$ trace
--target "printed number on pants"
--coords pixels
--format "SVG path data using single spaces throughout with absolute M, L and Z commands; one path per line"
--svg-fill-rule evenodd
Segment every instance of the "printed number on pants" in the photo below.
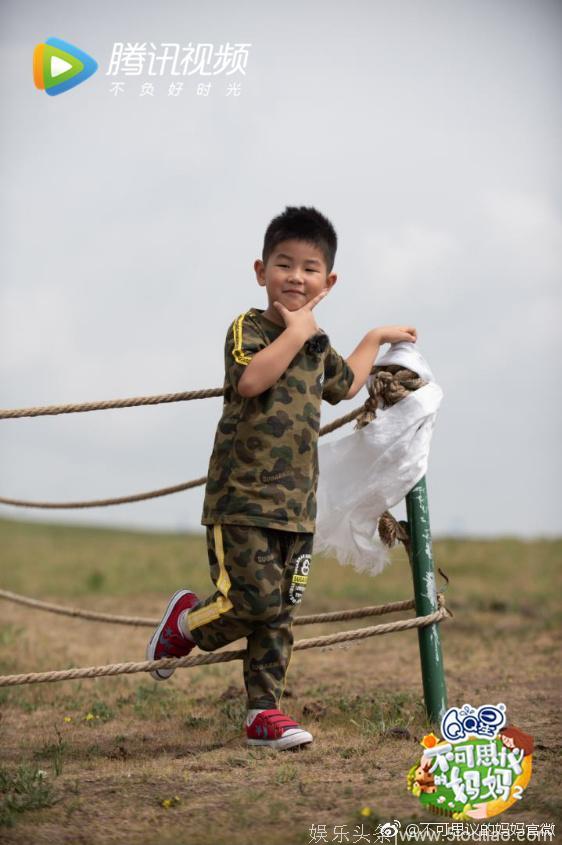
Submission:
M 301 600 L 307 583 L 310 568 L 311 556 L 307 554 L 301 554 L 295 560 L 295 566 L 289 591 L 289 599 L 292 604 L 298 604 Z

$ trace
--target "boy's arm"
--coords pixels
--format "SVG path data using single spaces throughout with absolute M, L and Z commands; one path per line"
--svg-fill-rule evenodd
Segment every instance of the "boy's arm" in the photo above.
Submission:
M 245 398 L 249 398 L 259 395 L 273 385 L 287 369 L 290 363 L 306 341 L 319 330 L 311 310 L 324 297 L 327 291 L 322 291 L 319 295 L 298 310 L 291 312 L 278 302 L 273 303 L 284 320 L 286 327 L 282 333 L 269 345 L 254 355 L 238 382 L 238 393 Z
M 352 399 L 366 383 L 377 355 L 382 344 L 403 341 L 415 342 L 417 338 L 416 329 L 412 327 L 396 326 L 388 326 L 369 330 L 356 348 L 346 360 L 354 375 L 354 380 L 344 399 Z
M 306 341 L 301 332 L 287 327 L 272 343 L 253 356 L 239 380 L 237 389 L 239 394 L 245 398 L 250 398 L 260 394 L 276 383 L 281 376 L 287 369 L 290 363 Z

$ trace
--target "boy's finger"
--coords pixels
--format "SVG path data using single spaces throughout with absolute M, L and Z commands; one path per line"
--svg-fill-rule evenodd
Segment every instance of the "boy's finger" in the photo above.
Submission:
M 292 313 L 288 311 L 283 304 L 277 301 L 273 301 L 273 306 L 280 312 L 283 317 L 287 314 Z
M 310 301 L 304 307 L 310 310 L 315 307 L 315 305 L 325 297 L 329 290 L 324 290 Z

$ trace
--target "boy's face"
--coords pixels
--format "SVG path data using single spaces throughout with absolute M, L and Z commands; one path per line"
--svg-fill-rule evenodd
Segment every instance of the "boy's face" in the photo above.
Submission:
M 262 260 L 256 260 L 254 264 L 258 284 L 267 289 L 268 305 L 265 315 L 279 324 L 284 325 L 281 315 L 271 303 L 278 301 L 291 311 L 299 309 L 324 290 L 329 289 L 335 284 L 338 276 L 334 273 L 328 274 L 325 260 L 322 251 L 316 246 L 305 241 L 291 239 L 279 243 L 274 249 L 265 265 Z

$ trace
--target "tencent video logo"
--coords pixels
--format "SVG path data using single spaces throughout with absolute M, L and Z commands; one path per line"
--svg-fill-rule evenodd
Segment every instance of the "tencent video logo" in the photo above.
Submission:
M 36 46 L 33 57 L 33 65 L 34 81 L 37 88 L 44 90 L 49 96 L 55 96 L 69 90 L 83 82 L 95 73 L 98 68 L 97 62 L 87 54 L 72 44 L 56 38 L 48 38 L 45 43 Z

